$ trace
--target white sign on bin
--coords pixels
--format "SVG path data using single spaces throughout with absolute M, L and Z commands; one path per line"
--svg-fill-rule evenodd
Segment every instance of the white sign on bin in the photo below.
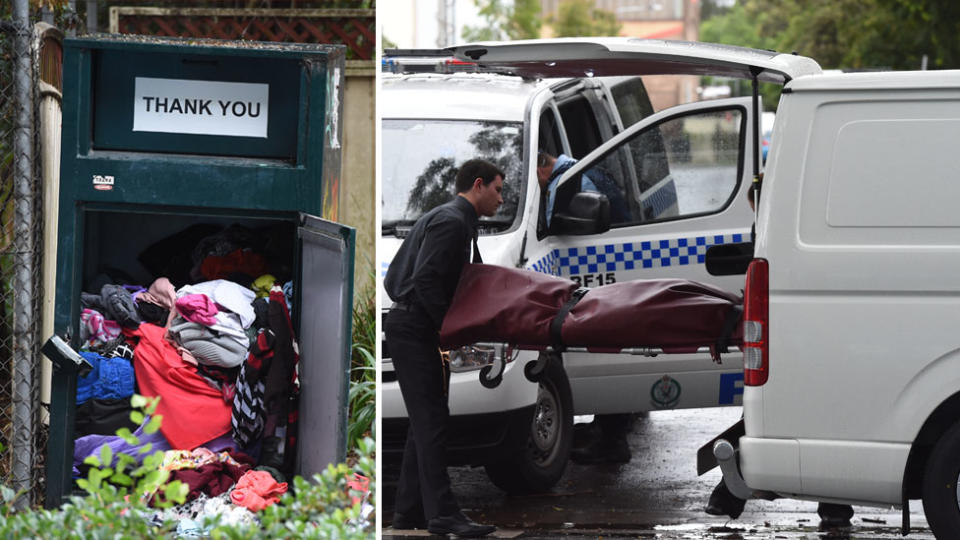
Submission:
M 263 84 L 135 77 L 135 91 L 133 131 L 253 137 L 267 138 L 269 85 Z

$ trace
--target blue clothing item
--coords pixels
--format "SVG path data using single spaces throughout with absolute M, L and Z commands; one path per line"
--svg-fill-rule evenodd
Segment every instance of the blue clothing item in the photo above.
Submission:
M 551 177 L 546 187 L 547 191 L 546 222 L 547 226 L 550 226 L 555 200 L 558 180 L 562 173 L 578 162 L 565 154 L 562 154 L 557 157 L 551 172 Z M 586 191 L 599 192 L 596 186 L 585 172 L 582 176 L 581 191 Z
M 282 288 L 285 298 L 287 307 L 289 312 L 292 313 L 293 311 L 292 306 L 293 294 L 294 296 L 293 281 L 289 281 L 284 284 Z
M 77 384 L 77 405 L 81 404 L 90 399 L 121 399 L 130 397 L 134 392 L 135 375 L 133 367 L 130 361 L 122 357 L 106 358 L 96 353 L 90 352 L 80 352 L 81 356 L 93 366 L 93 370 L 85 377 L 78 379 Z

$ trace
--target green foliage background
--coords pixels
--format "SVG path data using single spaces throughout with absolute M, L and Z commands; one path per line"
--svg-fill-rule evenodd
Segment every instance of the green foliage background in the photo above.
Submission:
M 960 67 L 960 5 L 956 0 L 739 0 L 733 8 L 725 11 L 710 9 L 717 15 L 704 20 L 701 27 L 701 40 L 788 52 L 793 52 L 814 58 L 826 69 L 919 69 L 924 55 L 928 57 L 928 69 L 950 69 Z
M 464 28 L 462 34 L 463 39 L 468 42 L 481 41 L 534 39 L 539 37 L 542 24 L 540 0 L 515 0 L 509 3 L 502 0 L 474 0 L 475 5 L 479 8 L 479 15 L 485 19 L 486 25 Z
M 353 318 L 353 338 L 351 368 L 351 380 L 349 395 L 348 449 L 354 449 L 364 437 L 373 436 L 375 430 L 376 398 L 376 316 L 375 287 L 371 285 L 355 298 Z M 372 274 L 368 282 L 375 283 Z
M 559 4 L 557 16 L 552 20 L 553 26 L 553 33 L 557 37 L 617 36 L 622 27 L 613 13 L 595 7 L 593 0 L 565 0 Z

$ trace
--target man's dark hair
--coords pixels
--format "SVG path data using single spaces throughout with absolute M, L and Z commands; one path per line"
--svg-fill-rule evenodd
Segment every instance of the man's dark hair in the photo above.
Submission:
M 476 178 L 481 178 L 483 185 L 489 185 L 498 175 L 505 179 L 505 174 L 495 165 L 487 160 L 479 159 L 471 159 L 462 164 L 457 173 L 456 178 L 455 185 L 457 193 L 463 193 L 470 190 Z
M 537 158 L 537 168 L 545 167 L 555 161 L 556 161 L 556 157 L 549 153 L 544 151 L 539 151 Z

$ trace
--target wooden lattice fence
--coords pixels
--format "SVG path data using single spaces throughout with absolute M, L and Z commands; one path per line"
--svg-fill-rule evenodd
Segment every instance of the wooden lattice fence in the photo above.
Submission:
M 116 33 L 161 36 L 308 43 L 340 44 L 347 45 L 347 60 L 373 60 L 375 52 L 375 9 L 225 9 L 140 7 L 112 6 L 110 10 L 110 33 Z

